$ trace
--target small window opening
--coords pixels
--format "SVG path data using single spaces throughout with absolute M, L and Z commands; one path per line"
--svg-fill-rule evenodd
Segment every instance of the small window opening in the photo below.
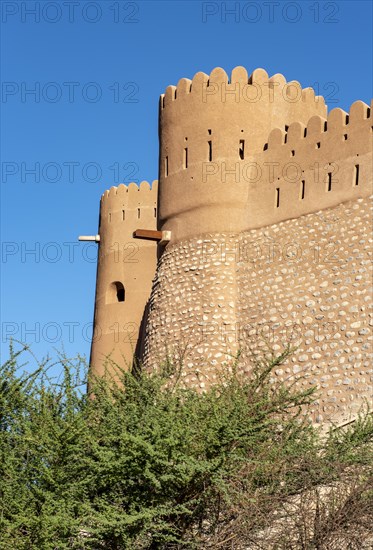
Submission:
M 292 150 L 291 153 L 292 156 L 295 156 L 295 150 Z
M 108 216 L 109 220 L 110 223 L 112 219 L 112 216 L 111 211 Z
M 328 131 L 327 130 L 327 121 L 325 121 L 324 124 L 324 132 Z
M 345 124 L 348 125 L 349 123 L 349 116 L 347 113 L 346 118 Z
M 328 185 L 327 190 L 328 192 L 331 191 L 332 187 L 332 172 L 328 172 Z
M 245 142 L 244 140 L 240 140 L 239 145 L 239 158 L 242 160 L 244 160 L 244 150 Z
M 301 199 L 302 201 L 305 197 L 305 180 L 302 180 L 301 183 Z
M 344 140 L 347 140 L 348 138 L 348 134 L 344 134 Z
M 307 128 L 305 128 L 304 131 L 304 137 L 308 136 L 307 135 Z
M 208 141 L 208 155 L 209 161 L 212 161 L 212 141 Z
M 122 221 L 126 220 L 125 219 L 125 210 L 122 210 Z
M 356 187 L 359 183 L 359 165 L 355 165 L 354 172 L 354 179 L 355 185 Z
M 321 142 L 317 142 L 316 144 L 316 148 L 319 149 L 321 145 Z
M 118 281 L 114 281 L 116 282 L 111 283 L 107 291 L 106 298 L 106 303 L 112 303 L 125 302 L 125 289 L 122 283 Z
M 370 118 L 371 112 L 371 110 L 369 106 L 367 109 L 367 118 Z
M 286 134 L 285 133 L 284 140 L 285 145 L 287 143 L 287 139 L 288 135 Z
M 169 176 L 168 175 L 169 167 L 168 156 L 166 156 L 165 159 L 165 167 L 164 165 L 165 177 Z
M 141 210 L 139 207 L 137 210 L 137 216 L 139 220 L 141 215 Z
M 276 188 L 276 208 L 279 208 L 280 204 L 280 188 Z
M 154 216 L 156 219 L 157 215 L 157 208 L 154 208 Z
M 212 131 L 211 129 L 208 129 L 208 134 L 211 135 Z
M 117 301 L 120 302 L 124 302 L 125 300 L 125 294 L 124 287 L 120 288 L 117 288 Z
M 186 168 L 188 167 L 188 148 L 184 148 L 184 154 L 183 163 L 183 167 Z
M 285 125 L 285 131 L 287 132 L 289 128 L 289 126 L 287 125 Z
M 268 143 L 264 144 L 263 150 L 265 151 L 268 150 Z

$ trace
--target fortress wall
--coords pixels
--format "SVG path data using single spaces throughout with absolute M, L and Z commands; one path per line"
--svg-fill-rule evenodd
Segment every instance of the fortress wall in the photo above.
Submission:
M 99 231 L 100 237 L 97 276 L 94 324 L 94 337 L 91 353 L 91 374 L 95 375 L 102 374 L 104 370 L 104 358 L 110 353 L 113 360 L 125 367 L 130 364 L 138 341 L 145 308 L 151 292 L 151 285 L 157 262 L 157 245 L 155 241 L 132 238 L 135 229 L 157 229 L 157 198 L 158 186 L 155 180 L 150 188 L 149 182 L 141 182 L 140 187 L 131 182 L 128 187 L 122 184 L 105 192 L 101 198 Z M 124 292 L 117 286 L 113 283 L 120 283 L 124 288 Z
M 148 323 L 146 327 L 144 361 L 146 368 L 156 368 L 167 355 L 175 355 L 183 364 L 182 375 L 185 381 L 202 389 L 215 380 L 221 367 L 226 369 L 239 349 L 242 354 L 239 367 L 250 374 L 253 358 L 268 346 L 278 351 L 293 338 L 299 347 L 286 366 L 275 374 L 303 386 L 318 383 L 323 396 L 313 411 L 314 420 L 340 420 L 362 403 L 362 396 L 371 396 L 368 302 L 368 243 L 371 227 L 366 200 L 372 190 L 372 110 L 362 102 L 353 103 L 349 114 L 336 108 L 328 115 L 315 111 L 316 102 L 311 92 L 302 93 L 308 100 L 313 97 L 313 110 L 308 102 L 302 116 L 293 121 L 282 98 L 274 115 L 267 97 L 256 120 L 258 104 L 252 113 L 239 104 L 225 102 L 211 94 L 214 107 L 208 117 L 198 111 L 198 101 L 192 99 L 194 83 L 181 81 L 177 89 L 169 88 L 161 105 L 161 155 L 159 203 L 161 228 L 172 230 L 172 240 L 161 257 L 151 297 Z M 262 129 L 269 118 L 273 122 L 275 116 L 283 116 L 278 128 L 271 126 L 269 136 L 263 140 Z M 249 148 L 238 149 L 241 131 L 251 139 Z M 220 79 L 225 84 L 226 76 L 220 69 L 212 73 L 208 82 Z M 206 142 L 212 142 L 212 160 L 206 160 Z M 200 73 L 194 78 L 201 86 L 207 77 Z M 263 80 L 267 77 L 259 70 L 252 75 Z M 214 144 L 214 124 L 219 128 Z
M 297 381 L 297 386 L 304 388 L 317 384 L 322 396 L 312 412 L 315 421 L 342 421 L 357 411 L 365 397 L 373 405 L 372 367 L 373 335 L 372 330 L 373 322 L 371 284 L 372 280 L 372 216 L 370 200 L 361 198 L 335 207 L 244 233 L 240 238 L 239 277 L 239 338 L 243 363 L 249 362 L 253 354 L 263 354 L 268 344 L 277 353 L 289 342 L 298 347 L 285 365 L 277 369 L 275 375 L 282 380 Z
M 169 357 L 182 366 L 182 377 L 185 383 L 197 385 L 202 388 L 216 379 L 219 365 L 232 361 L 232 356 L 238 349 L 238 343 L 233 335 L 228 334 L 222 339 L 213 334 L 216 326 L 234 326 L 237 320 L 238 289 L 235 256 L 229 255 L 222 257 L 215 251 L 220 251 L 223 245 L 234 249 L 239 235 L 215 234 L 192 239 L 167 247 L 160 260 L 153 286 L 150 302 L 148 322 L 146 326 L 144 360 L 145 368 L 156 369 Z
M 223 163 L 230 167 L 242 158 L 241 162 L 262 151 L 270 131 L 275 127 L 284 128 L 297 120 L 305 124 L 314 115 L 327 116 L 323 97 L 315 97 L 313 90 L 309 88 L 302 90 L 298 82 L 286 82 L 282 75 L 274 75 L 271 79 L 263 69 L 256 69 L 249 78 L 244 68 L 238 67 L 232 71 L 230 83 L 224 70 L 217 68 L 211 74 L 197 73 L 192 81 L 183 78 L 176 86 L 168 87 L 160 103 L 160 223 L 162 229 L 172 229 L 174 242 L 189 236 L 187 228 L 191 216 L 197 224 L 195 234 L 205 231 L 241 231 L 245 226 L 247 182 L 238 182 L 237 186 L 227 187 L 219 171 L 213 172 Z M 234 215 L 229 217 L 222 215 L 227 207 L 234 210 Z
M 206 234 L 168 247 L 162 257 L 153 289 L 146 335 L 145 366 L 154 369 L 167 353 L 180 349 L 187 352 L 183 359 L 183 377 L 185 381 L 202 389 L 215 380 L 218 374 L 217 366 L 225 368 L 231 358 L 226 352 L 241 349 L 240 369 L 249 374 L 254 356 L 263 355 L 270 347 L 278 354 L 288 342 L 298 346 L 293 356 L 276 371 L 276 376 L 305 388 L 317 384 L 322 396 L 312 412 L 314 421 L 341 421 L 357 410 L 364 398 L 372 399 L 372 301 L 369 292 L 371 280 L 372 221 L 368 200 L 360 198 L 339 206 L 239 234 Z

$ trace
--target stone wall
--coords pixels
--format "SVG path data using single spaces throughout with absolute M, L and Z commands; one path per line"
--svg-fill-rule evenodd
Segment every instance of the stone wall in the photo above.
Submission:
M 372 400 L 372 318 L 370 286 L 371 282 L 372 221 L 369 200 L 360 198 L 335 207 L 239 234 L 207 234 L 169 246 L 161 258 L 152 292 L 146 334 L 144 361 L 147 368 L 156 368 L 167 355 L 175 355 L 182 364 L 182 377 L 186 383 L 203 389 L 216 380 L 220 369 L 228 369 L 240 349 L 239 369 L 250 374 L 255 356 L 281 352 L 288 342 L 297 347 L 292 356 L 275 372 L 275 376 L 304 388 L 317 384 L 321 396 L 312 413 L 314 421 L 342 421 L 358 410 L 364 399 Z

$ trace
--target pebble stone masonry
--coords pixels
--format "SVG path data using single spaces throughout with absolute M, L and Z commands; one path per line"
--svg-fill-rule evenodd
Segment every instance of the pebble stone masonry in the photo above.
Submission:
M 317 385 L 320 393 L 311 413 L 313 422 L 344 422 L 354 417 L 363 403 L 372 404 L 372 300 L 371 289 L 372 217 L 370 208 L 372 188 L 372 108 L 358 100 L 347 113 L 337 107 L 328 114 L 324 99 L 295 81 L 287 82 L 280 73 L 271 77 L 261 68 L 249 75 L 243 67 L 234 68 L 230 80 L 222 68 L 214 69 L 211 74 L 197 73 L 192 81 L 182 78 L 176 87 L 170 85 L 160 99 L 159 111 L 160 145 L 159 183 L 112 187 L 101 198 L 94 332 L 91 352 L 90 375 L 116 374 L 115 362 L 129 369 L 135 355 L 147 369 L 156 369 L 168 356 L 180 363 L 182 381 L 203 391 L 218 379 L 221 372 L 230 368 L 239 354 L 238 369 L 249 376 L 256 358 L 281 353 L 289 342 L 296 350 L 272 375 L 301 388 Z M 172 234 L 168 244 L 158 242 L 160 231 Z M 150 238 L 137 238 L 134 233 L 137 229 L 148 230 Z

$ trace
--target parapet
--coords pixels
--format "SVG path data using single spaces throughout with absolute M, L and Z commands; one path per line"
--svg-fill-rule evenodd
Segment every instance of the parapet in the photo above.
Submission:
M 281 128 L 275 128 L 270 132 L 268 140 L 263 149 L 269 154 L 279 151 L 282 156 L 295 156 L 296 152 L 306 149 L 321 149 L 323 145 L 328 147 L 328 151 L 333 151 L 338 156 L 345 156 L 348 147 L 348 154 L 358 147 L 362 147 L 364 152 L 371 151 L 370 143 L 367 137 L 371 134 L 372 122 L 371 107 L 361 101 L 357 101 L 351 105 L 349 114 L 340 108 L 333 109 L 326 118 L 317 115 L 310 118 L 305 127 L 300 121 L 290 124 L 286 131 Z M 350 151 L 352 141 L 354 148 Z M 289 149 L 289 154 L 285 153 Z
M 189 161 L 189 146 L 187 150 L 187 161 L 182 168 L 172 172 L 170 156 L 167 176 L 161 168 L 159 201 L 160 219 L 160 229 L 172 230 L 173 242 L 205 233 L 224 232 L 239 232 L 268 225 L 334 206 L 342 202 L 369 195 L 371 191 L 371 166 L 372 108 L 359 100 L 352 105 L 349 114 L 338 108 L 331 111 L 328 117 L 315 113 L 307 121 L 296 120 L 272 129 L 258 151 L 247 149 L 244 128 L 227 122 L 227 129 L 220 127 L 215 140 L 230 154 L 222 155 L 213 153 L 209 160 Z M 182 155 L 184 145 L 176 142 L 172 145 L 173 155 Z M 199 144 L 202 149 L 206 146 L 200 136 Z M 264 126 L 266 117 L 262 113 Z
M 151 184 L 144 180 L 138 185 L 132 182 L 127 186 L 122 184 L 117 187 L 112 187 L 103 194 L 101 198 L 100 211 L 100 224 L 99 233 L 102 233 L 103 226 L 107 232 L 112 226 L 125 233 L 130 233 L 143 226 L 150 229 L 156 228 L 157 213 L 158 180 L 154 180 Z
M 332 110 L 327 118 L 317 116 L 311 117 L 306 126 L 298 122 L 291 124 L 286 132 L 279 128 L 273 129 L 262 153 L 255 158 L 258 175 L 252 170 L 252 178 L 249 184 L 248 217 L 248 229 L 268 225 L 331 207 L 350 200 L 367 197 L 372 193 L 372 109 L 362 101 L 358 101 L 351 105 L 349 114 L 338 108 Z
M 266 140 L 271 129 L 275 127 L 286 127 L 296 120 L 305 124 L 312 115 L 326 116 L 326 106 L 323 96 L 316 96 L 312 88 L 303 89 L 297 81 L 286 82 L 284 75 L 276 74 L 270 77 L 264 69 L 256 69 L 249 77 L 245 67 L 236 67 L 232 72 L 230 81 L 224 69 L 215 68 L 210 75 L 200 72 L 195 75 L 192 81 L 184 78 L 180 80 L 177 86 L 169 86 L 160 101 L 161 177 L 171 175 L 183 169 L 185 163 L 192 164 L 214 158 L 228 158 L 236 153 L 240 141 L 244 141 L 247 154 L 252 154 L 261 149 Z M 186 148 L 188 159 L 184 157 Z

